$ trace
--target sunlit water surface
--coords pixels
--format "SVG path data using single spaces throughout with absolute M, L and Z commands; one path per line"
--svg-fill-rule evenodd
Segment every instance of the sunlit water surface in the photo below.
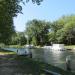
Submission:
M 71 59 L 72 63 L 71 65 L 72 71 L 75 71 L 75 65 L 74 67 L 75 63 L 75 51 L 66 50 L 64 51 L 60 51 L 56 50 L 56 51 L 48 49 L 39 48 L 37 49 L 30 49 L 32 52 L 32 58 L 35 60 L 46 62 L 46 63 L 51 64 L 58 67 L 63 69 L 66 70 L 66 57 L 69 55 L 71 55 Z M 17 48 L 12 48 L 10 49 L 9 47 L 9 50 L 17 52 Z M 26 48 L 21 48 L 21 50 L 24 50 Z

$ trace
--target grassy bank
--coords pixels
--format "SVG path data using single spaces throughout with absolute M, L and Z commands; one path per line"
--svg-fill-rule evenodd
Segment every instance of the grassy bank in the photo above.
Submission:
M 67 49 L 74 49 L 75 47 L 75 45 L 68 45 L 64 47 Z
M 4 55 L 13 54 L 17 54 L 15 52 L 4 50 L 0 49 L 0 55 Z
M 25 48 L 25 45 L 21 46 L 22 45 L 9 45 L 6 47 L 13 48 Z

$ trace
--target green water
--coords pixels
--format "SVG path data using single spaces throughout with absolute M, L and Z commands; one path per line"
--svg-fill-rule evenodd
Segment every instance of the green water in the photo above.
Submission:
M 45 62 L 49 64 L 51 64 L 55 66 L 59 67 L 65 70 L 66 70 L 66 57 L 69 55 L 74 56 L 75 54 L 75 52 L 67 50 L 63 51 L 55 51 L 48 49 L 32 49 L 33 59 Z M 71 67 L 73 70 L 74 72 L 75 69 L 75 65 L 74 67 L 75 64 L 73 62 Z M 71 56 L 71 60 L 75 60 L 75 56 L 73 59 Z

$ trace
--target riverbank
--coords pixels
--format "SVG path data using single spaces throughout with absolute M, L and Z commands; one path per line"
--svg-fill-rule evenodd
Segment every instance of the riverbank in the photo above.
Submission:
M 28 60 L 26 59 L 30 59 L 24 56 L 19 56 L 15 54 L 14 53 L 10 54 L 11 51 L 6 51 L 2 50 L 4 51 L 0 50 L 2 54 L 0 56 L 0 75 L 41 75 L 39 73 L 43 74 L 42 73 L 42 70 L 40 73 L 39 68 L 39 67 L 36 63 L 31 61 L 32 60 Z M 6 54 L 7 53 L 9 54 Z
M 12 55 L 17 53 L 11 51 L 5 50 L 0 49 L 0 55 L 7 55 L 11 54 Z
M 24 46 L 18 45 L 9 45 L 4 47 L 15 48 L 25 48 L 27 46 L 23 45 Z M 67 50 L 71 50 L 75 48 L 75 45 L 65 45 L 65 47 Z M 41 46 L 34 46 L 34 48 L 44 48 Z
M 65 46 L 66 49 L 73 50 L 75 47 L 75 45 L 69 45 Z

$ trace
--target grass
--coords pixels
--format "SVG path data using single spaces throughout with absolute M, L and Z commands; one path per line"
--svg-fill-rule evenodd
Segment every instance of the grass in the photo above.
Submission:
M 75 47 L 75 45 L 68 45 L 64 47 L 67 49 L 74 49 Z
M 24 46 L 18 45 L 10 45 L 7 47 L 12 48 L 24 48 L 26 46 L 22 45 Z
M 11 51 L 3 50 L 0 49 L 0 55 L 5 55 L 12 54 L 16 54 L 16 53 Z

